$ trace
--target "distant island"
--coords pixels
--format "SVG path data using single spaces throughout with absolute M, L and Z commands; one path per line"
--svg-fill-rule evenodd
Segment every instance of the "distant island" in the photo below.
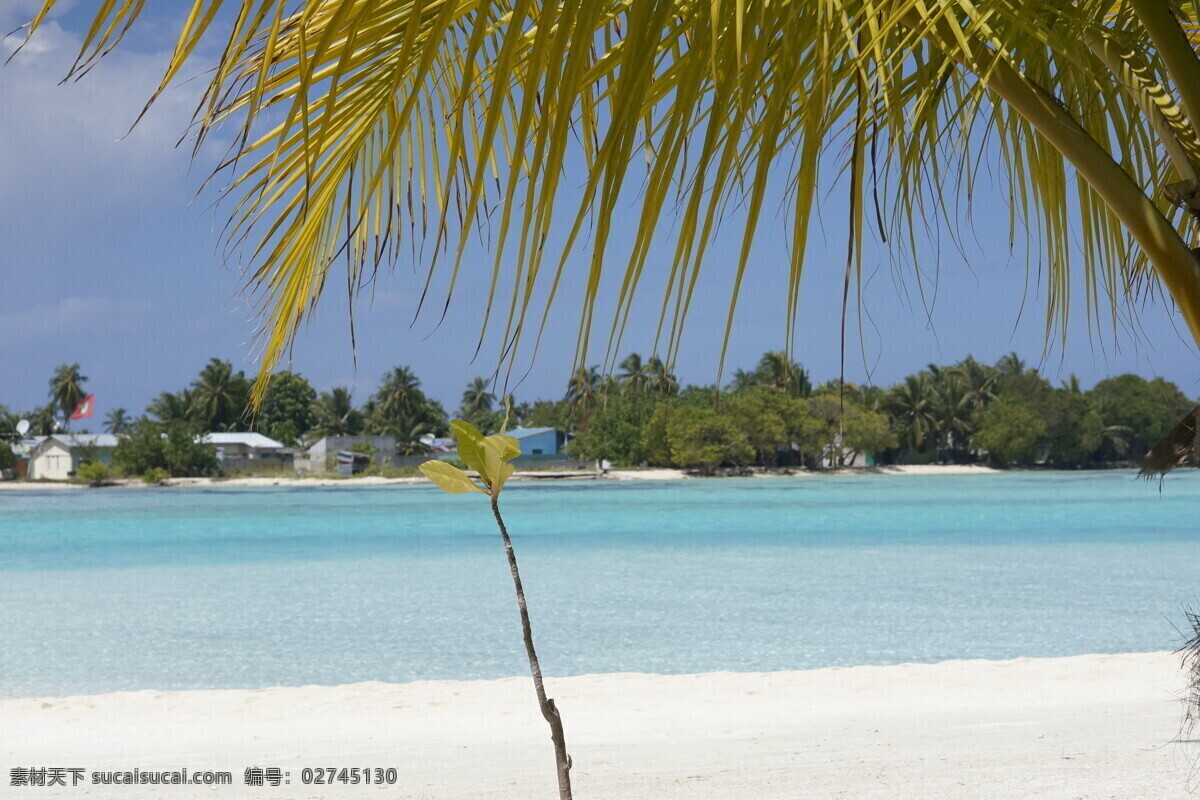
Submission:
M 767 352 L 751 370 L 737 369 L 727 386 L 682 386 L 659 359 L 630 354 L 611 377 L 594 367 L 577 372 L 563 397 L 522 402 L 497 396 L 488 380 L 478 376 L 467 385 L 455 415 L 492 434 L 504 425 L 522 444 L 518 468 L 532 477 L 672 477 L 685 475 L 774 474 L 868 468 L 901 474 L 1029 467 L 1072 469 L 1130 466 L 1195 405 L 1173 382 L 1131 374 L 1107 378 L 1085 392 L 1074 377 L 1055 387 L 1014 353 L 989 366 L 969 358 L 952 365 L 931 365 L 891 387 L 862 386 L 830 380 L 815 386 L 806 369 L 780 352 Z M 160 393 L 137 418 L 118 407 L 105 416 L 102 434 L 69 430 L 69 418 L 91 415 L 92 400 L 79 364 L 61 365 L 51 377 L 48 404 L 23 414 L 0 405 L 0 476 L 21 483 L 60 481 L 109 486 L 122 479 L 153 485 L 195 477 L 259 483 L 299 477 L 326 482 L 355 477 L 394 482 L 418 481 L 416 465 L 429 458 L 457 460 L 444 406 L 423 392 L 418 376 L 399 365 L 384 375 L 377 390 L 358 406 L 344 386 L 318 393 L 300 373 L 288 371 L 275 374 L 255 414 L 248 413 L 253 379 L 214 357 L 187 388 Z

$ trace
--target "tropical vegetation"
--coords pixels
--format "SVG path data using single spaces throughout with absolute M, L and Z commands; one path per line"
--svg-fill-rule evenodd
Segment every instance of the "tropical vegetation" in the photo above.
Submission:
M 131 421 L 125 408 L 117 408 L 112 410 L 106 415 L 104 423 L 104 430 L 110 434 L 119 435 L 126 432 L 130 428 Z
M 801 365 L 769 368 L 785 359 L 781 353 L 767 353 L 754 371 L 735 371 L 733 381 L 723 389 L 690 386 L 678 392 L 635 391 L 632 384 L 618 384 L 598 407 L 583 409 L 565 398 L 559 412 L 575 435 L 571 448 L 576 457 L 606 459 L 617 465 L 648 464 L 710 470 L 718 466 L 783 466 L 828 467 L 867 462 L 878 464 L 985 463 L 996 466 L 1039 465 L 1070 469 L 1134 462 L 1195 404 L 1171 382 L 1128 374 L 1105 380 L 1085 393 L 1073 377 L 1057 388 L 1013 353 L 988 366 L 969 357 L 953 365 L 931 365 L 888 388 L 827 382 L 813 389 Z M 801 376 L 790 383 L 783 375 Z
M 865 464 L 990 464 L 997 467 L 1038 465 L 1064 469 L 1091 468 L 1134 463 L 1195 404 L 1173 382 L 1130 374 L 1109 377 L 1085 392 L 1073 375 L 1056 387 L 1014 352 L 989 365 L 969 357 L 950 365 L 930 365 L 888 387 L 860 386 L 831 379 L 815 386 L 807 370 L 781 352 L 767 352 L 749 369 L 736 369 L 725 387 L 684 385 L 656 359 L 629 353 L 614 376 L 602 379 L 599 365 L 584 371 L 586 380 L 571 379 L 561 397 L 523 402 L 501 397 L 485 377 L 472 377 L 463 390 L 458 416 L 485 434 L 497 433 L 507 418 L 509 427 L 552 427 L 570 435 L 569 454 L 581 460 L 604 460 L 620 466 L 653 465 L 712 472 L 720 468 L 764 467 L 817 468 Z M 254 381 L 221 359 L 211 359 L 187 388 L 160 393 L 138 418 L 119 408 L 108 413 L 103 426 L 128 442 L 127 475 L 161 467 L 174 475 L 211 473 L 215 468 L 207 459 L 168 454 L 149 438 L 169 432 L 259 431 L 290 446 L 305 447 L 325 436 L 393 435 L 399 456 L 416 456 L 428 452 L 430 439 L 451 435 L 444 407 L 425 393 L 418 375 L 404 365 L 388 370 L 360 406 L 347 386 L 318 393 L 298 371 L 281 372 L 270 384 L 256 415 L 242 414 Z M 37 419 L 40 409 L 20 416 L 0 406 L 0 440 L 15 440 L 18 419 Z
M 81 369 L 78 363 L 58 365 L 49 383 L 50 406 L 60 413 L 64 426 L 69 426 L 71 415 L 87 395 L 84 385 L 89 379 L 81 373 Z
M 185 422 L 157 422 L 144 417 L 131 426 L 129 433 L 121 437 L 112 457 L 112 466 L 126 475 L 135 476 L 166 474 L 173 477 L 210 476 L 219 474 L 220 470 L 214 447 L 201 442 L 198 428 Z
M 1200 231 L 1200 5 L 1192 0 L 995 0 L 776 2 L 509 3 L 439 4 L 345 0 L 195 0 L 154 98 L 191 65 L 208 83 L 192 129 L 198 145 L 218 129 L 241 131 L 217 166 L 232 200 L 229 242 L 250 247 L 250 283 L 267 318 L 256 399 L 343 258 L 351 302 L 379 268 L 407 255 L 428 261 L 425 302 L 435 269 L 449 270 L 448 304 L 479 228 L 488 230 L 489 299 L 508 312 L 499 318 L 504 358 L 515 359 L 535 346 L 549 309 L 533 300 L 536 285 L 558 286 L 567 266 L 582 262 L 587 272 L 576 362 L 584 373 L 602 286 L 617 286 L 608 350 L 612 356 L 649 270 L 657 270 L 664 293 L 659 314 L 668 366 L 677 353 L 699 273 L 728 209 L 740 208 L 726 339 L 765 209 L 782 208 L 790 270 L 777 314 L 794 332 L 810 227 L 834 179 L 847 188 L 844 322 L 868 232 L 911 257 L 926 231 L 959 227 L 979 201 L 983 168 L 998 176 L 991 189 L 1014 241 L 1023 233 L 1046 303 L 1048 336 L 1061 335 L 1069 309 L 1084 307 L 1092 320 L 1142 313 L 1142 298 L 1163 294 L 1200 342 L 1200 263 L 1192 248 Z M 68 77 L 82 77 L 135 26 L 147 3 L 123 0 L 99 4 Z M 1156 469 L 1191 454 L 1195 419 L 1156 454 Z M 615 209 L 636 195 L 635 225 L 627 235 L 615 223 Z M 45 0 L 25 30 L 33 36 L 60 0 Z M 650 258 L 663 236 L 670 237 L 667 259 Z M 429 248 L 405 239 L 432 238 Z

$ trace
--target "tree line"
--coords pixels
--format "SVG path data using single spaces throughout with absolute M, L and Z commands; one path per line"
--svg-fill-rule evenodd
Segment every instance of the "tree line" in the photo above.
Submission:
M 1135 461 L 1195 405 L 1173 382 L 1127 374 L 1109 378 L 1084 392 L 1074 375 L 1056 387 L 1013 352 L 990 366 L 970 357 L 951 365 L 931 365 L 890 387 L 864 386 L 828 381 L 814 388 L 804 368 L 777 352 L 765 354 L 753 371 L 738 370 L 725 388 L 691 386 L 679 391 L 637 391 L 634 384 L 620 378 L 605 402 L 578 420 L 573 449 L 580 457 L 605 458 L 619 465 L 646 464 L 704 469 L 720 466 L 843 466 L 869 455 L 879 464 L 984 463 L 999 466 L 1042 464 L 1059 468 L 1099 467 Z
M 722 466 L 810 467 L 851 465 L 869 457 L 879 464 L 984 463 L 1000 466 L 1043 464 L 1059 468 L 1099 467 L 1136 460 L 1193 406 L 1191 400 L 1170 381 L 1127 374 L 1109 378 L 1084 392 L 1074 375 L 1056 387 L 1013 352 L 990 366 L 969 357 L 952 365 L 932 365 L 889 387 L 842 384 L 835 380 L 814 386 L 807 370 L 780 352 L 766 352 L 751 370 L 737 369 L 726 386 L 682 386 L 659 359 L 630 354 L 610 376 L 593 367 L 577 371 L 561 398 L 519 402 L 509 396 L 507 412 L 488 378 L 476 377 L 465 387 L 454 417 L 468 420 L 486 434 L 498 431 L 508 413 L 510 426 L 551 427 L 573 434 L 568 453 L 580 459 L 603 459 L 622 466 L 646 464 L 710 471 Z M 448 434 L 450 416 L 439 401 L 426 395 L 416 374 L 404 365 L 389 370 L 363 404 L 357 406 L 346 386 L 318 393 L 300 373 L 285 370 L 274 376 L 255 416 L 247 412 L 253 378 L 214 357 L 188 386 L 159 394 L 137 418 L 118 407 L 105 416 L 103 429 L 132 441 L 139 440 L 148 456 L 131 459 L 179 474 L 216 468 L 182 444 L 202 432 L 258 431 L 289 446 L 302 447 L 325 436 L 388 435 L 396 438 L 398 455 L 417 455 L 429 450 L 423 439 Z M 31 421 L 30 435 L 52 434 L 88 392 L 79 364 L 58 366 L 49 382 L 48 403 L 23 415 L 0 406 L 0 439 L 14 439 L 19 418 Z M 174 463 L 159 450 L 175 448 Z

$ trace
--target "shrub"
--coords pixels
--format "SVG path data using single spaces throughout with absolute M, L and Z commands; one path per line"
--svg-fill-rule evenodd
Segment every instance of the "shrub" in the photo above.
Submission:
M 97 461 L 81 464 L 78 468 L 76 474 L 79 479 L 87 483 L 91 486 L 96 487 L 104 485 L 111 476 L 111 473 L 108 465 L 102 462 Z
M 990 459 L 1004 466 L 1029 463 L 1033 460 L 1039 440 L 1046 434 L 1046 423 L 1029 404 L 1015 398 L 1002 397 L 989 405 L 979 416 L 979 420 L 973 442 L 977 448 L 987 451 Z
M 677 403 L 667 402 L 658 405 L 642 428 L 641 452 L 650 463 L 655 465 L 670 466 L 674 463 L 667 431 L 668 425 L 678 407 Z
M 218 474 L 219 468 L 214 447 L 197 442 L 198 432 L 193 426 L 183 423 L 156 423 L 146 419 L 136 424 L 130 434 L 122 438 L 114 453 L 114 465 L 120 467 L 126 474 L 137 475 L 154 468 L 161 469 L 175 477 L 204 477 Z
M 649 421 L 659 400 L 659 395 L 638 391 L 611 396 L 589 419 L 586 426 L 571 443 L 569 450 L 574 457 L 586 460 L 606 459 L 619 466 L 632 466 L 648 460 L 643 448 L 643 429 Z
M 708 472 L 723 464 L 742 465 L 750 462 L 753 457 L 753 450 L 742 433 L 727 415 L 706 407 L 698 408 L 683 406 L 675 410 L 666 426 L 667 437 L 670 447 L 672 459 L 679 467 L 697 469 Z
M 159 467 L 151 467 L 142 474 L 142 481 L 147 484 L 160 484 L 172 476 L 166 470 Z

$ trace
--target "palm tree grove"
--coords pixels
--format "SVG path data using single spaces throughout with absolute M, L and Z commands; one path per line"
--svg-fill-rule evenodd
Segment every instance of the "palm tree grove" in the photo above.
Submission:
M 581 462 L 604 461 L 620 467 L 653 466 L 684 468 L 705 475 L 754 468 L 813 469 L 892 464 L 986 464 L 993 467 L 1096 468 L 1132 465 L 1195 404 L 1171 382 L 1128 374 L 1107 378 L 1085 392 L 1073 377 L 1055 386 L 1014 353 L 989 366 L 970 358 L 953 365 L 931 365 L 890 387 L 846 385 L 834 378 L 814 386 L 806 369 L 780 352 L 767 352 L 753 367 L 735 369 L 727 386 L 680 385 L 659 359 L 629 353 L 614 376 L 602 378 L 599 366 L 581 371 L 559 398 L 520 401 L 502 395 L 486 377 L 475 377 L 467 384 L 454 415 L 490 435 L 504 427 L 553 428 L 569 434 L 568 454 Z M 192 433 L 258 431 L 289 446 L 303 448 L 326 436 L 386 435 L 396 437 L 399 456 L 429 453 L 428 437 L 451 437 L 447 409 L 423 391 L 419 377 L 402 365 L 382 375 L 377 390 L 357 403 L 347 386 L 318 393 L 300 373 L 280 371 L 268 385 L 257 412 L 248 409 L 255 380 L 214 357 L 188 386 L 159 394 L 136 418 L 123 408 L 112 409 L 101 424 L 103 431 L 133 440 L 171 428 Z M 0 438 L 16 441 L 18 420 L 29 419 L 32 435 L 47 435 L 84 395 L 88 379 L 76 364 L 56 367 L 47 406 L 19 413 L 0 405 Z M 210 474 L 215 466 L 206 460 L 200 474 Z
M 449 303 L 476 227 L 491 228 L 491 267 L 481 274 L 498 309 L 484 318 L 481 339 L 493 338 L 510 365 L 535 344 L 548 306 L 537 307 L 530 289 L 541 280 L 557 284 L 574 252 L 588 271 L 576 354 L 581 376 L 588 368 L 596 303 L 602 274 L 623 269 L 607 351 L 612 358 L 644 271 L 668 271 L 660 325 L 667 367 L 673 363 L 708 242 L 731 200 L 743 210 L 729 325 L 766 206 L 790 209 L 790 275 L 779 314 L 794 329 L 810 222 L 826 171 L 848 181 L 846 288 L 857 285 L 868 231 L 893 248 L 910 249 L 931 226 L 961 228 L 942 198 L 970 196 L 978 165 L 996 165 L 1011 240 L 1024 235 L 1045 302 L 1047 337 L 1063 334 L 1074 296 L 1094 324 L 1139 312 L 1140 300 L 1157 297 L 1200 340 L 1200 268 L 1195 252 L 1200 191 L 1200 125 L 1186 113 L 1200 104 L 1200 61 L 1191 40 L 1200 29 L 1195 3 L 1160 0 L 971 3 L 840 0 L 829 3 L 681 3 L 675 0 L 583 5 L 485 3 L 457 6 L 339 0 L 195 0 L 154 100 L 188 67 L 201 68 L 200 42 L 224 38 L 191 133 L 198 142 L 220 125 L 243 131 L 219 166 L 235 208 L 227 234 L 232 244 L 262 236 L 248 286 L 266 313 L 263 363 L 253 396 L 260 400 L 278 362 L 327 285 L 324 274 L 343 258 L 350 298 L 382 266 L 412 254 L 405 237 L 431 238 L 427 271 L 450 270 Z M 136 25 L 144 3 L 102 3 L 68 78 L 81 76 Z M 626 258 L 613 256 L 612 215 L 643 160 L 638 225 Z M 1195 421 L 1189 414 L 1146 464 L 1159 472 L 1191 458 Z M 661 227 L 674 231 L 674 257 L 651 265 L 648 255 Z M 567 191 L 561 175 L 574 158 L 585 168 L 582 191 Z M 46 0 L 23 32 L 31 39 L 59 0 Z M 212 421 L 229 417 L 222 396 L 206 395 Z M 1077 244 L 1065 231 L 1071 217 L 1083 226 Z

